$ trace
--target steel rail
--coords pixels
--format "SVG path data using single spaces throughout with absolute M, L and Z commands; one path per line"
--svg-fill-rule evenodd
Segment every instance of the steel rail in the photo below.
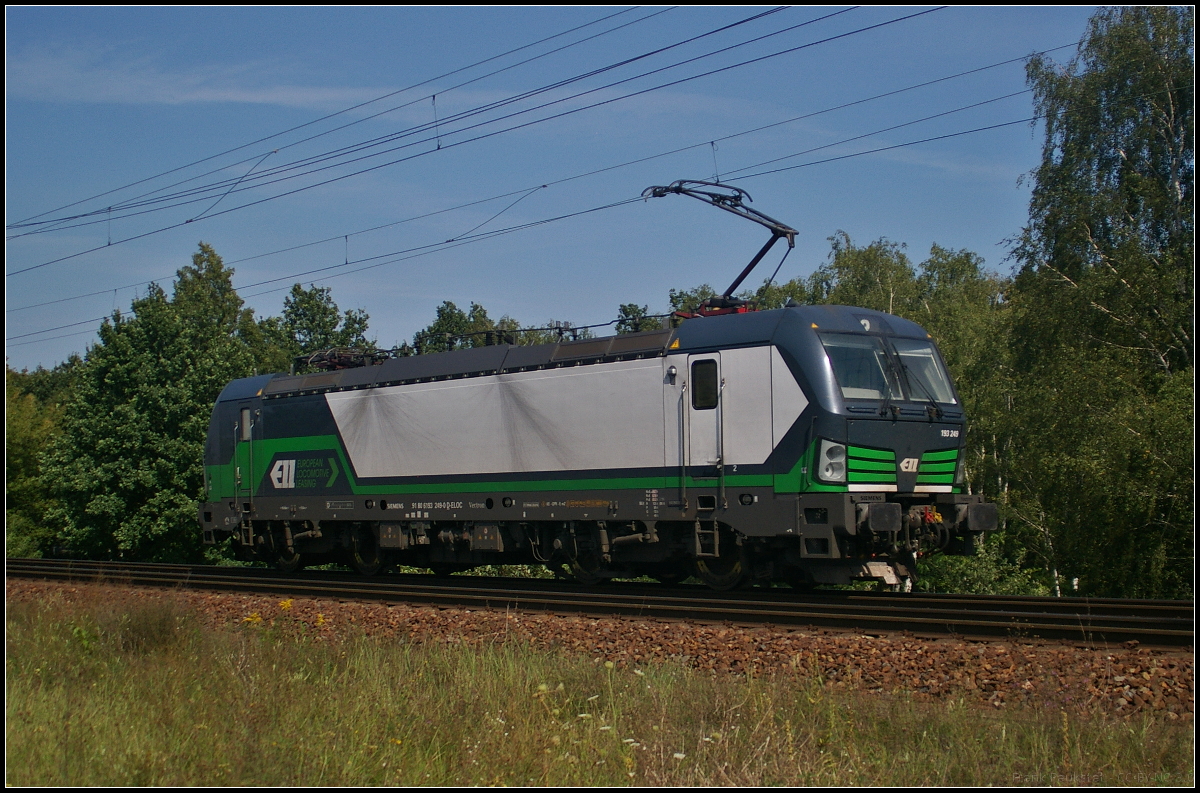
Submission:
M 385 575 L 369 578 L 327 570 L 287 575 L 260 568 L 249 568 L 67 560 L 7 559 L 6 575 L 11 577 L 232 591 L 356 600 L 597 615 L 620 615 L 713 622 L 799 626 L 970 638 L 1064 641 L 1104 647 L 1134 641 L 1151 646 L 1194 646 L 1194 604 L 1189 601 L 875 593 L 851 591 L 798 592 L 784 589 L 753 589 L 720 593 L 698 586 L 668 586 L 618 581 L 602 587 L 586 588 L 562 581 L 462 576 L 440 578 L 424 575 Z

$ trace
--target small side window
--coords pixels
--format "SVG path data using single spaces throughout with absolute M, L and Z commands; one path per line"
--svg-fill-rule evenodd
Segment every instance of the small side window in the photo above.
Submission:
M 692 362 L 691 381 L 692 407 L 697 410 L 707 410 L 716 408 L 718 403 L 718 366 L 716 360 L 709 359 Z
M 250 408 L 242 408 L 240 412 L 240 441 L 250 441 L 252 437 L 251 412 Z

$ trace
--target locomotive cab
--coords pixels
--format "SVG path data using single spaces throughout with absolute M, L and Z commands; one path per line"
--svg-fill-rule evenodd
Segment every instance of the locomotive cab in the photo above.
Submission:
M 802 562 L 792 568 L 811 583 L 833 583 L 836 578 L 874 578 L 895 585 L 910 585 L 914 555 L 927 552 L 972 553 L 978 533 L 998 528 L 996 506 L 964 491 L 966 418 L 949 374 L 932 338 L 918 325 L 894 316 L 853 307 L 811 306 L 798 309 L 783 346 L 794 354 L 799 369 L 809 373 L 808 384 L 816 400 L 806 454 L 811 466 L 801 466 L 802 518 L 806 536 L 799 549 Z M 845 494 L 835 498 L 818 496 L 818 492 L 834 489 Z M 856 559 L 867 559 L 855 575 Z M 826 563 L 816 561 L 827 552 Z M 840 553 L 845 561 L 832 562 Z

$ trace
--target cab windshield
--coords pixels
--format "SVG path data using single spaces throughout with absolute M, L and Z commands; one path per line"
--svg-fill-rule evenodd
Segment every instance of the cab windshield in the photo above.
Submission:
M 906 376 L 913 399 L 930 399 L 936 402 L 955 404 L 956 400 L 948 377 L 931 343 L 927 341 L 912 339 L 894 338 L 889 340 L 896 352 Z
M 956 400 L 947 374 L 932 344 L 924 340 L 883 337 L 862 334 L 822 333 L 820 337 L 845 399 L 894 400 L 956 404 Z
M 820 335 L 845 399 L 903 399 L 895 371 L 881 337 L 855 334 L 826 333 Z

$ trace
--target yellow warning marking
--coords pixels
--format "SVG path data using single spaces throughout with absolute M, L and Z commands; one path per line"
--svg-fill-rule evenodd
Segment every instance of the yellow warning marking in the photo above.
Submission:
M 818 328 L 818 325 L 815 323 L 811 323 L 811 328 L 816 329 Z
M 678 349 L 680 345 L 680 343 L 679 339 L 676 339 L 670 344 L 669 349 Z

